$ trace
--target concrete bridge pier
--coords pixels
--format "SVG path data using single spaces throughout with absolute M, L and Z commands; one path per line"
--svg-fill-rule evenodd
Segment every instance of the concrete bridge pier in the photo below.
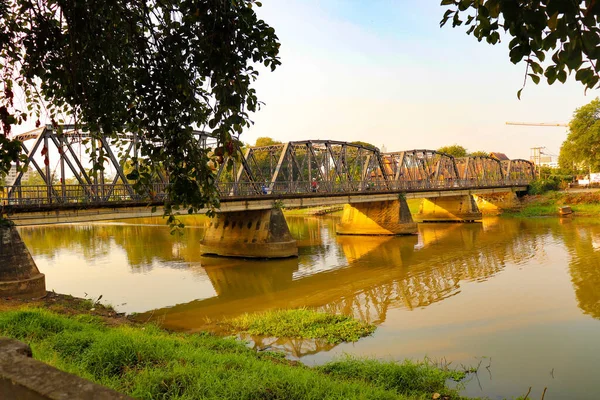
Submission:
M 417 222 L 471 222 L 482 219 L 482 214 L 478 207 L 472 195 L 462 195 L 460 196 L 454 196 L 430 198 L 424 198 L 420 206 L 419 212 L 414 217 Z
M 298 253 L 297 244 L 291 235 L 283 214 L 281 210 L 277 208 L 272 209 L 229 212 L 220 212 L 212 219 L 200 244 L 200 251 L 204 254 L 209 254 L 230 257 L 255 258 L 277 258 L 296 257 Z
M 479 209 L 483 215 L 497 215 L 501 214 L 503 210 L 514 208 L 518 206 L 520 202 L 515 192 L 509 190 L 509 192 L 482 194 L 477 194 L 473 196 Z
M 405 199 L 401 198 L 397 200 L 347 204 L 344 207 L 343 214 L 341 222 L 337 225 L 336 232 L 341 235 L 404 235 L 417 233 L 417 225 L 413 220 L 409 209 Z
M 45 279 L 44 274 L 40 273 L 27 248 L 21 238 L 19 233 L 15 227 L 10 225 L 5 221 L 0 221 L 0 298 L 12 297 L 13 298 L 35 298 L 45 296 L 46 292 Z

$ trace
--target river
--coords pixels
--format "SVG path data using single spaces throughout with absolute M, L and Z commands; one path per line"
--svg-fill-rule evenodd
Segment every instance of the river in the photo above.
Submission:
M 40 270 L 46 274 L 47 289 L 94 299 L 113 305 L 119 311 L 139 313 L 138 320 L 153 320 L 172 330 L 197 331 L 222 317 L 274 308 L 310 306 L 333 312 L 347 313 L 377 325 L 377 333 L 358 342 L 334 346 L 316 341 L 249 338 L 255 347 L 284 349 L 292 357 L 312 366 L 347 353 L 386 359 L 428 359 L 446 366 L 479 366 L 478 373 L 471 375 L 462 392 L 465 396 L 514 397 L 523 395 L 532 387 L 530 398 L 540 398 L 544 387 L 548 388 L 545 399 L 590 399 L 598 397 L 598 361 L 600 357 L 600 222 L 596 219 L 575 219 L 535 218 L 531 219 L 491 218 L 475 224 L 419 224 L 419 235 L 404 237 L 335 236 L 336 216 L 322 217 L 286 217 L 292 234 L 298 241 L 298 259 L 255 261 L 200 256 L 197 244 L 203 235 L 204 217 L 187 218 L 183 236 L 172 236 L 161 219 L 144 219 L 121 222 L 25 227 L 19 229 Z

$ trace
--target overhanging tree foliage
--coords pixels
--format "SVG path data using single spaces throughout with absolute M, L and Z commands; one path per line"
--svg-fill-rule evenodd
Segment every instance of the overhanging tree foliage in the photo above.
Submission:
M 566 140 L 562 144 L 559 157 L 559 163 L 561 167 L 576 172 L 579 170 L 584 169 L 590 172 L 600 172 L 600 99 L 597 98 L 588 104 L 581 107 L 576 110 L 573 118 L 569 124 L 569 133 Z
M 86 128 L 93 134 L 116 138 L 122 132 L 134 133 L 141 139 L 143 160 L 133 163 L 140 166 L 128 177 L 136 180 L 139 190 L 149 183 L 156 168 L 164 168 L 170 179 L 168 213 L 175 207 L 186 207 L 191 211 L 218 205 L 213 172 L 207 165 L 210 155 L 208 151 L 199 147 L 192 128 L 210 129 L 218 138 L 218 148 L 212 154 L 229 155 L 234 149 L 232 135 L 238 134 L 251 123 L 249 115 L 261 106 L 252 85 L 258 74 L 255 65 L 261 64 L 274 70 L 280 63 L 278 56 L 279 44 L 273 28 L 257 17 L 253 8 L 261 4 L 255 0 L 46 0 L 0 0 L 0 127 L 0 173 L 8 171 L 8 164 L 18 156 L 19 145 L 7 137 L 12 127 L 30 118 L 38 119 L 46 116 L 57 126 L 64 115 L 72 116 L 76 125 Z M 15 92 L 22 92 L 26 98 L 24 106 L 15 101 Z M 93 154 L 94 168 L 103 168 L 97 154 Z
M 440 23 L 441 27 L 451 21 L 453 28 L 465 24 L 468 33 L 473 35 L 480 41 L 484 40 L 491 44 L 499 43 L 505 34 L 509 38 L 510 60 L 516 64 L 522 61 L 526 62 L 524 85 L 528 77 L 537 85 L 543 75 L 550 85 L 557 80 L 563 83 L 567 80 L 567 73 L 576 72 L 575 79 L 580 82 L 588 89 L 598 87 L 600 66 L 598 62 L 600 55 L 600 1 L 594 0 L 442 0 L 440 5 L 448 7 Z M 522 88 L 516 93 L 520 99 Z

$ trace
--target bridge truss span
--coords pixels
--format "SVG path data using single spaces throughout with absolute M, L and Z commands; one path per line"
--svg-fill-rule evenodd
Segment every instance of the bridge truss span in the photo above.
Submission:
M 442 184 L 458 182 L 459 178 L 454 157 L 450 155 L 432 150 L 412 150 L 408 151 L 381 154 L 385 165 L 385 171 L 390 180 L 396 183 L 395 187 L 408 187 L 418 182 L 423 183 L 423 186 L 431 186 L 436 187 Z
M 304 140 L 259 147 L 238 147 L 236 159 L 223 161 L 216 172 L 215 181 L 222 202 L 246 199 L 275 200 L 279 198 L 335 197 L 341 195 L 368 195 L 504 187 L 522 187 L 528 185 L 535 177 L 533 164 L 525 160 L 509 160 L 501 161 L 488 157 L 455 158 L 450 155 L 426 149 L 381 153 L 377 148 L 349 142 L 327 140 Z M 0 204 L 10 211 L 19 212 L 41 206 L 51 206 L 55 208 L 79 206 L 111 207 L 131 203 L 139 204 L 158 203 L 165 201 L 169 177 L 159 173 L 153 185 L 144 193 L 137 193 L 126 172 L 127 161 L 140 157 L 139 137 L 129 134 L 121 135 L 115 140 L 90 134 L 65 124 L 58 129 L 48 126 L 17 136 L 27 157 L 13 180 L 0 191 Z M 102 168 L 94 171 L 85 155 L 94 150 L 99 150 Z M 198 145 L 205 148 L 215 146 L 209 133 L 197 131 Z M 24 184 L 25 169 L 40 176 L 36 185 Z M 228 163 L 233 163 L 233 168 L 225 168 Z
M 343 193 L 364 190 L 368 184 L 377 183 L 377 187 L 386 187 L 387 176 L 377 176 L 376 171 L 383 170 L 382 157 L 377 149 L 345 142 L 321 140 L 297 141 L 261 147 L 250 147 L 244 153 L 241 164 L 236 171 L 235 180 L 230 174 L 229 181 L 225 175 L 219 173 L 218 186 L 221 193 L 230 196 L 242 196 L 302 193 Z

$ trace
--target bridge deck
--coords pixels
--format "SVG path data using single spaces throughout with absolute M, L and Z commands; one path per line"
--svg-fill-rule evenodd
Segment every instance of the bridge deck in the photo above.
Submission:
M 233 211 L 268 208 L 279 205 L 292 207 L 393 200 L 401 193 L 408 198 L 449 196 L 523 189 L 535 178 L 534 164 L 525 160 L 504 160 L 483 156 L 456 157 L 433 150 L 421 149 L 382 153 L 375 147 L 330 140 L 305 140 L 258 147 L 235 147 L 232 154 L 217 156 L 218 140 L 209 133 L 196 131 L 197 146 L 206 150 L 207 165 L 214 167 L 214 182 L 218 190 L 222 211 Z M 117 144 L 103 136 L 72 125 L 57 127 L 48 125 L 17 137 L 28 159 L 17 167 L 13 183 L 0 191 L 0 211 L 14 219 L 19 215 L 40 213 L 47 216 L 63 214 L 82 215 L 137 214 L 134 209 L 144 210 L 148 205 L 160 206 L 168 196 L 170 182 L 177 184 L 175 177 L 170 177 L 168 168 L 155 170 L 154 183 L 145 189 L 145 196 L 135 192 L 134 183 L 123 170 L 123 165 L 135 165 L 139 157 L 144 158 L 141 148 L 161 145 L 144 141 L 144 136 L 124 133 Z M 34 173 L 44 183 L 37 186 L 27 185 L 26 170 Z M 91 169 L 93 164 L 88 154 L 96 154 L 101 149 L 101 164 Z M 109 178 L 102 173 L 108 166 L 116 172 Z
M 455 188 L 415 189 L 411 191 L 361 191 L 345 193 L 290 193 L 232 197 L 222 198 L 220 211 L 227 212 L 269 209 L 278 206 L 290 208 L 362 203 L 395 200 L 401 195 L 408 199 L 413 199 L 495 193 L 520 192 L 528 190 L 526 185 L 516 186 L 501 186 L 478 188 Z M 123 201 L 119 202 L 87 203 L 45 204 L 30 204 L 4 205 L 4 211 L 14 223 L 21 226 L 28 225 L 66 223 L 147 217 L 152 216 L 162 216 L 163 212 L 162 207 L 163 202 Z M 200 210 L 201 215 L 208 210 Z M 152 207 L 157 207 L 153 213 Z M 181 214 L 188 214 L 185 210 Z

